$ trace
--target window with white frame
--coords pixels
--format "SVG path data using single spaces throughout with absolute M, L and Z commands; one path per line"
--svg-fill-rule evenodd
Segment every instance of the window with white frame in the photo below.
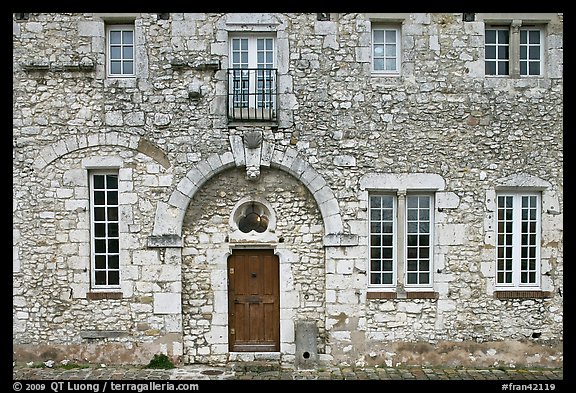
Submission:
M 135 34 L 134 25 L 106 25 L 106 32 L 107 54 L 107 75 L 110 77 L 135 77 L 135 46 L 134 42 Z
M 496 286 L 502 288 L 538 288 L 540 284 L 540 232 L 541 222 L 540 195 L 536 193 L 498 193 L 497 198 L 497 242 L 496 271 Z
M 91 232 L 92 282 L 92 288 L 120 288 L 119 244 L 119 208 L 118 171 L 90 171 Z
M 422 194 L 395 195 L 391 194 L 371 194 L 369 198 L 369 244 L 370 252 L 369 275 L 369 287 L 396 289 L 398 282 L 408 289 L 432 289 L 432 238 L 434 202 L 432 195 Z
M 401 57 L 400 46 L 400 27 L 380 25 L 372 25 L 372 47 L 371 51 L 372 59 L 372 72 L 375 74 L 383 74 L 398 75 L 400 72 L 400 61 Z
M 485 31 L 485 74 L 498 76 L 505 75 L 536 76 L 541 76 L 543 72 L 544 46 L 544 37 L 543 29 L 535 26 L 525 26 L 516 28 L 508 26 L 488 26 Z
M 230 55 L 229 86 L 230 90 L 229 99 L 230 117 L 245 120 L 272 120 L 275 116 L 276 94 L 276 59 L 275 38 L 271 36 L 253 35 L 246 36 L 230 37 Z

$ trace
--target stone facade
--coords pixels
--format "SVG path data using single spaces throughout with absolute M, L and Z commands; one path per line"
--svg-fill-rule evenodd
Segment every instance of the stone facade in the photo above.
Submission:
M 563 14 L 476 14 L 471 22 L 453 13 L 371 14 L 244 14 L 152 14 L 33 13 L 13 15 L 13 339 L 15 360 L 75 359 L 109 363 L 146 363 L 159 351 L 182 363 L 221 363 L 231 360 L 278 359 L 289 364 L 297 361 L 296 328 L 299 321 L 316 323 L 318 361 L 329 363 L 367 364 L 516 365 L 559 366 L 563 361 Z M 402 193 L 407 190 L 434 194 L 432 286 L 428 292 L 378 291 L 369 285 L 369 195 L 374 192 Z M 227 257 L 237 248 L 272 248 L 280 263 L 280 353 L 230 353 L 228 347 Z M 499 190 L 526 190 L 541 194 L 539 290 L 513 292 L 496 289 L 495 197 Z M 230 37 L 242 34 L 274 36 L 277 74 L 277 118 L 274 122 L 240 123 L 228 120 L 227 104 Z M 91 282 L 90 170 L 118 170 L 121 287 L 111 292 L 94 291 Z M 489 25 L 540 26 L 544 30 L 542 77 L 485 76 L 485 27 Z M 105 27 L 115 22 L 134 25 L 135 77 L 107 77 Z M 372 74 L 372 27 L 382 23 L 400 27 L 401 68 L 398 76 Z M 258 202 L 271 216 L 265 233 L 241 233 L 236 220 L 243 203 Z

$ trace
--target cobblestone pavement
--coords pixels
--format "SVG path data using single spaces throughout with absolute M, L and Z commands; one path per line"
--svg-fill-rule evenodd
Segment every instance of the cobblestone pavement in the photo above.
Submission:
M 67 370 L 59 366 L 49 367 L 31 367 L 24 365 L 17 365 L 13 367 L 13 381 L 36 380 L 349 380 L 471 380 L 478 381 L 482 380 L 505 381 L 528 380 L 552 383 L 563 380 L 563 369 L 514 369 L 492 368 L 473 369 L 459 368 L 429 368 L 425 367 L 403 368 L 369 367 L 359 368 L 342 366 L 338 367 L 330 366 L 304 370 L 299 370 L 291 368 L 249 368 L 231 364 L 224 366 L 196 365 L 187 365 L 168 370 L 160 369 L 148 369 L 141 366 L 92 366 Z M 529 390 L 556 390 L 544 387 Z

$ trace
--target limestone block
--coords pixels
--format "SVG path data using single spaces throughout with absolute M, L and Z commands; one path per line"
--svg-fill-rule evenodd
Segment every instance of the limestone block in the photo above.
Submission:
M 154 304 L 153 308 L 154 310 L 154 314 L 181 314 L 181 293 L 154 293 Z

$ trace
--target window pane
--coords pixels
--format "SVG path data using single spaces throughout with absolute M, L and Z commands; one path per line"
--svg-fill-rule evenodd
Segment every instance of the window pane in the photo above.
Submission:
M 382 207 L 388 209 L 392 209 L 393 207 L 393 199 L 391 196 L 387 196 L 382 198 Z
M 120 61 L 112 61 L 111 63 L 111 67 L 110 72 L 113 74 L 120 74 L 121 72 L 121 65 Z
M 384 46 L 382 45 L 374 45 L 374 57 L 383 57 L 384 55 Z
M 391 71 L 396 71 L 397 67 L 396 66 L 396 60 L 394 59 L 386 59 L 386 70 Z
M 485 35 L 485 43 L 490 44 L 492 44 L 496 43 L 496 30 L 486 30 Z
M 386 221 L 392 221 L 393 219 L 393 211 L 390 209 L 385 209 L 387 210 L 383 210 L 383 215 L 382 219 Z
M 420 233 L 429 233 L 429 222 L 421 222 L 419 227 Z
M 418 220 L 418 210 L 416 209 L 408 209 L 407 214 L 407 219 L 411 221 L 415 221 Z
M 118 175 L 107 175 L 106 178 L 106 187 L 109 189 L 118 189 Z
M 531 46 L 529 49 L 529 59 L 534 60 L 539 60 L 540 58 L 540 47 L 535 46 Z
M 257 39 L 257 50 L 262 51 L 264 48 L 264 40 L 262 39 Z
M 103 191 L 95 191 L 94 194 L 94 205 L 104 205 L 105 203 L 105 192 Z
M 108 210 L 108 220 L 113 221 L 117 221 L 118 219 L 118 208 L 116 207 L 109 207 Z
M 127 44 L 132 44 L 133 42 L 133 32 L 131 31 L 123 31 L 122 34 L 122 43 L 126 45 Z
M 119 271 L 109 271 L 108 274 L 108 285 L 118 285 L 119 283 Z
M 95 284 L 98 285 L 106 285 L 106 271 L 96 271 L 95 274 Z
M 420 284 L 428 284 L 429 282 L 429 273 L 421 273 L 419 274 Z
M 534 44 L 539 44 L 540 42 L 540 31 L 530 31 L 529 34 L 529 43 Z
M 123 55 L 123 59 L 133 59 L 133 47 L 123 47 L 122 52 Z
M 498 49 L 498 59 L 508 59 L 509 49 L 509 47 L 507 46 L 499 46 Z
M 485 51 L 485 55 L 486 59 L 495 59 L 496 57 L 496 46 L 486 46 Z
M 117 255 L 110 255 L 108 259 L 108 268 L 111 269 L 119 269 L 119 256 Z
M 380 271 L 381 269 L 381 262 L 378 260 L 372 260 L 371 263 L 371 271 Z
M 379 273 L 372 273 L 371 276 L 371 284 L 381 284 L 381 274 Z
M 386 273 L 382 275 L 383 281 L 382 283 L 385 284 L 392 284 L 392 274 L 390 273 Z
M 510 33 L 506 30 L 498 30 L 498 43 L 501 44 L 508 44 L 509 42 L 509 38 L 508 40 L 509 34 Z
M 382 30 L 375 30 L 373 31 L 374 43 L 383 43 L 384 41 L 384 31 Z
M 408 260 L 407 265 L 407 270 L 410 271 L 417 271 L 417 267 L 418 263 L 416 260 Z
M 392 235 L 383 235 L 382 238 L 383 242 L 383 246 L 386 246 L 391 247 L 392 245 L 392 239 L 393 239 Z
M 257 63 L 259 64 L 263 64 L 264 62 L 264 53 L 262 52 L 258 52 L 257 55 Z
M 94 220 L 97 221 L 105 221 L 105 208 L 101 207 L 97 207 L 95 208 L 94 209 Z
M 417 233 L 418 229 L 418 223 L 416 222 L 410 221 L 412 222 L 408 222 L 408 226 L 407 227 L 408 233 Z
M 118 203 L 118 192 L 116 191 L 108 191 L 107 194 L 107 204 L 110 205 L 117 205 Z
M 421 260 L 419 264 L 419 270 L 422 271 L 429 271 L 429 260 Z
M 109 239 L 108 242 L 108 252 L 111 253 L 118 253 L 119 251 L 119 243 L 118 239 Z
M 370 218 L 371 220 L 380 221 L 381 219 L 381 210 L 379 209 L 371 209 L 370 212 Z
M 380 259 L 381 257 L 381 248 L 371 248 L 371 258 L 376 259 Z
M 485 65 L 485 74 L 488 75 L 496 75 L 496 63 L 494 62 L 486 62 Z
M 374 59 L 373 64 L 374 62 L 374 70 L 379 71 L 383 71 L 384 69 L 384 59 L 380 58 L 378 59 Z
M 523 44 L 527 44 L 527 31 L 520 31 L 520 44 L 525 45 Z
M 385 31 L 386 37 L 386 43 L 395 43 L 396 41 L 396 31 L 394 30 L 387 30 Z
M 420 235 L 419 238 L 420 242 L 420 246 L 428 246 L 429 244 L 429 235 Z
M 527 47 L 525 46 L 521 46 L 520 49 L 520 59 L 527 59 Z
M 371 197 L 370 200 L 370 204 L 372 208 L 376 208 L 381 207 L 381 198 L 379 197 Z
M 427 221 L 429 218 L 429 210 L 425 209 L 420 209 L 419 215 L 419 219 Z
M 387 221 L 382 223 L 382 232 L 385 233 L 392 233 L 393 231 L 393 223 L 389 221 Z
M 94 189 L 103 189 L 104 187 L 104 176 L 102 175 L 94 175 L 93 178 L 93 183 Z
M 407 283 L 410 284 L 417 284 L 417 273 L 408 273 L 407 276 Z
M 392 45 L 388 44 L 386 46 L 386 55 L 387 57 L 391 57 L 395 58 L 396 56 L 396 45 Z
M 406 198 L 406 204 L 408 208 L 417 208 L 418 206 L 418 198 L 416 197 L 410 196 Z
M 407 252 L 407 257 L 410 258 L 414 259 L 418 257 L 417 252 L 417 248 L 415 247 L 408 247 Z
M 108 226 L 108 236 L 111 237 L 118 237 L 119 232 L 118 231 L 118 224 L 116 223 L 109 223 Z
M 392 248 L 383 248 L 382 251 L 382 257 L 386 259 L 392 259 Z
M 95 258 L 95 268 L 98 269 L 105 269 L 106 267 L 106 256 L 104 255 L 96 255 Z
M 429 248 L 427 247 L 420 247 L 419 250 L 419 257 L 422 258 L 429 258 Z
M 371 233 L 381 233 L 381 226 L 380 222 L 371 222 L 370 226 L 371 230 Z
M 246 52 L 241 52 L 241 63 L 247 64 L 248 62 L 248 53 Z
M 105 237 L 106 235 L 106 228 L 105 224 L 101 223 L 96 223 L 94 226 L 94 236 L 97 237 Z
M 408 246 L 417 246 L 418 236 L 416 235 L 409 235 L 407 238 L 408 242 Z
M 387 272 L 391 272 L 392 270 L 392 261 L 383 261 L 383 266 L 382 270 Z
M 106 251 L 106 240 L 98 240 L 98 239 L 94 241 L 95 247 L 95 252 L 98 253 L 105 253 Z
M 380 246 L 381 244 L 381 239 L 379 235 L 372 235 L 371 238 L 371 245 L 374 246 Z
M 121 48 L 119 47 L 114 46 L 110 48 L 110 58 L 113 59 L 120 59 L 121 57 Z
M 121 42 L 121 32 L 119 31 L 110 31 L 110 44 L 120 44 Z
M 124 74 L 132 74 L 134 73 L 133 66 L 133 62 L 131 61 L 128 61 L 124 62 Z

